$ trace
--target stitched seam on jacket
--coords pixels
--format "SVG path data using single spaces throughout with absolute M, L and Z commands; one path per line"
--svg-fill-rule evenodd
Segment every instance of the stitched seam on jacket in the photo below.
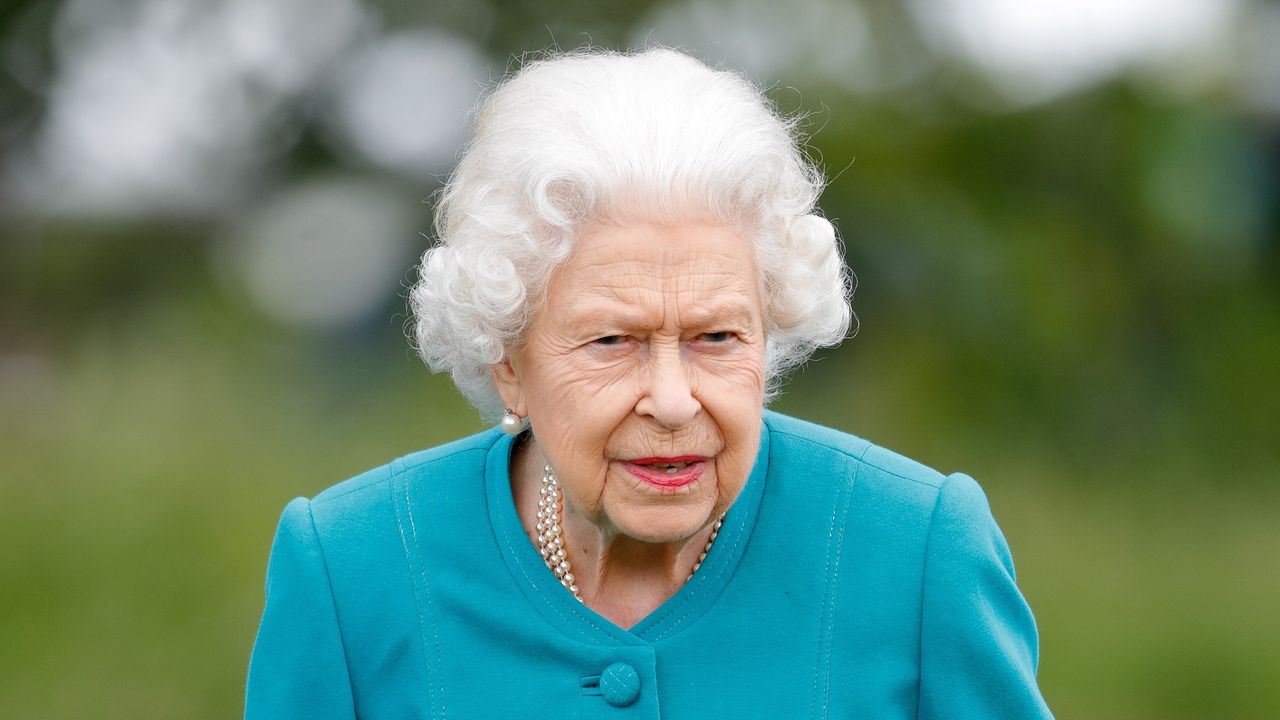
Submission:
M 393 497 L 397 526 L 399 531 L 406 560 L 410 567 L 410 572 L 413 572 L 413 555 L 404 527 L 402 513 L 409 514 L 413 543 L 413 547 L 417 547 L 418 541 L 412 515 L 409 511 L 409 495 L 407 479 L 398 478 L 404 482 L 404 490 L 405 506 L 403 511 Z M 428 646 L 426 634 L 426 621 L 421 603 L 415 591 L 415 607 L 418 616 L 420 632 L 424 645 L 424 652 L 429 656 L 424 659 L 426 665 L 428 700 L 432 708 L 431 713 L 434 718 L 437 704 L 435 697 L 434 678 L 435 671 L 431 667 L 432 648 Z M 426 600 L 429 604 L 429 590 L 426 577 L 425 568 L 420 566 L 419 573 L 424 592 L 428 595 Z M 441 712 L 443 718 L 443 702 L 440 702 Z M 438 655 L 438 649 L 433 655 Z
M 511 535 L 505 527 L 499 527 L 495 524 L 493 515 L 489 513 L 488 517 L 495 539 L 500 539 L 506 550 L 528 585 L 536 588 L 538 584 L 529 573 L 516 547 L 512 544 Z M 564 624 L 589 641 L 598 645 L 603 644 L 599 637 L 593 636 L 576 626 L 560 607 L 561 603 L 548 597 L 546 593 L 537 592 L 538 601 L 550 608 Z M 612 641 L 620 641 L 612 633 L 596 624 L 591 618 L 581 613 L 575 608 L 569 609 L 572 615 Z M 492 502 L 487 496 L 488 455 L 494 446 L 490 444 L 489 449 L 484 450 L 486 458 L 482 472 L 482 478 L 486 487 L 486 503 Z M 519 515 L 513 504 L 512 511 L 519 523 Z M 537 605 L 530 598 L 530 604 Z
M 511 543 L 509 533 L 499 530 L 508 551 L 528 584 L 536 588 L 537 584 L 527 571 L 516 549 Z M 552 609 L 567 626 L 572 627 L 572 623 L 561 609 L 559 602 L 545 597 L 539 592 L 539 600 Z M 570 610 L 574 616 L 585 622 L 598 632 L 614 639 L 611 633 L 600 627 L 588 617 L 574 609 Z M 601 644 L 601 640 L 575 627 L 573 629 L 590 641 L 596 644 Z
M 833 630 L 836 581 L 838 576 L 845 522 L 853 486 L 856 481 L 860 466 L 861 456 L 855 457 L 848 453 L 841 453 L 854 463 L 853 474 L 849 481 L 840 485 L 840 491 L 833 506 L 832 515 L 827 537 L 828 549 L 823 577 L 827 579 L 826 598 L 818 619 L 819 638 L 815 668 L 810 717 L 826 717 L 829 705 L 830 659 Z M 836 546 L 831 544 L 836 537 L 836 520 L 841 519 L 840 530 Z M 818 711 L 819 689 L 822 685 L 822 705 L 821 716 Z M 873 446 L 869 445 L 863 449 L 863 454 Z M 833 569 L 833 551 L 835 556 Z
M 536 588 L 538 584 L 529 573 L 519 553 L 511 540 L 511 535 L 506 528 L 500 528 L 494 527 L 495 535 L 500 536 L 511 558 L 519 569 L 527 584 Z M 561 603 L 540 593 L 536 593 L 538 600 L 551 609 L 563 622 L 592 643 L 602 644 L 600 639 L 574 626 L 561 608 Z M 618 640 L 612 634 L 592 621 L 589 617 L 581 613 L 575 608 L 570 608 L 571 614 L 587 624 L 598 632 L 612 640 Z M 513 507 L 512 512 L 519 522 L 518 510 Z M 487 466 L 484 471 L 487 475 Z
M 949 475 L 938 488 L 937 496 L 930 514 L 929 528 L 926 534 L 923 560 L 921 564 L 920 597 L 920 610 L 918 656 L 917 667 L 919 675 L 917 682 L 917 708 L 916 719 L 920 720 L 922 716 L 922 696 L 924 677 L 924 650 L 926 594 L 928 571 L 928 566 L 934 530 L 937 524 L 937 515 L 942 503 L 942 498 L 945 484 L 950 480 Z
M 342 624 L 338 614 L 336 595 L 324 550 L 315 521 L 310 501 L 307 504 L 309 524 L 318 550 L 329 593 L 331 605 L 333 607 L 335 627 L 343 656 L 344 666 L 347 672 L 348 688 L 352 701 L 352 711 L 354 716 L 355 712 L 354 689 L 351 685 L 350 662 L 345 641 L 342 634 Z
M 439 638 L 438 623 L 432 622 L 432 634 L 435 647 L 434 660 L 436 668 L 436 676 L 439 687 L 440 698 L 439 703 L 442 720 L 447 719 L 447 709 L 445 701 L 445 696 L 441 663 L 441 648 Z M 415 541 L 415 548 L 420 547 L 413 514 L 413 504 L 410 489 L 411 484 L 410 478 L 405 477 L 405 489 L 406 511 L 410 524 L 410 528 Z M 427 581 L 425 563 L 420 563 L 420 570 L 428 605 L 431 606 L 431 592 Z
M 729 570 L 731 565 L 737 566 L 730 560 L 737 555 L 737 550 L 746 535 L 745 527 L 740 527 L 735 536 L 733 544 L 728 550 L 729 554 L 726 559 L 722 561 L 714 577 L 709 577 L 701 584 L 691 590 L 679 607 L 673 608 L 656 621 L 654 625 L 659 625 L 663 622 L 673 613 L 681 609 L 685 610 L 684 614 L 673 624 L 653 639 L 655 643 L 671 633 L 693 614 L 689 607 L 691 602 L 702 588 L 708 587 L 708 583 L 718 582 L 725 572 Z M 745 524 L 747 518 L 743 518 L 739 524 Z
M 842 553 L 849 509 L 853 492 L 863 463 L 859 463 L 854 466 L 852 477 L 844 488 L 844 498 L 840 513 L 840 529 L 836 539 L 836 552 L 835 565 L 831 581 L 830 602 L 830 614 L 828 620 L 828 637 L 826 643 L 826 651 L 822 717 L 827 718 L 829 710 L 830 696 L 831 659 L 834 633 L 836 602 L 838 587 L 838 580 L 842 565 Z M 869 446 L 863 450 L 863 454 L 872 447 Z
M 814 675 L 810 717 L 818 717 L 818 692 L 822 670 L 821 658 L 824 642 L 824 628 L 826 624 L 827 603 L 824 602 L 821 607 L 818 619 L 818 644 Z M 827 580 L 826 585 L 827 594 L 830 595 L 830 573 L 832 558 L 832 549 L 831 545 L 840 503 L 838 495 L 833 507 L 827 538 L 827 550 L 823 578 Z

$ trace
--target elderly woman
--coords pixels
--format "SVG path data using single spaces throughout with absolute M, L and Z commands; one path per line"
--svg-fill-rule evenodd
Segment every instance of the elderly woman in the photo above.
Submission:
M 471 142 L 439 203 L 438 244 L 425 254 L 412 296 L 419 350 L 433 370 L 450 372 L 460 390 L 498 428 L 399 459 L 286 507 L 271 554 L 265 609 L 250 668 L 246 716 L 252 718 L 913 718 L 1009 720 L 1050 717 L 1036 685 L 1037 641 L 1032 616 L 1016 586 L 1010 554 L 979 487 L 964 474 L 943 475 L 864 440 L 763 410 L 782 373 L 849 331 L 849 281 L 831 224 L 814 213 L 822 177 L 802 156 L 797 135 L 750 82 L 669 50 L 629 55 L 582 51 L 533 63 L 497 87 L 482 107 Z

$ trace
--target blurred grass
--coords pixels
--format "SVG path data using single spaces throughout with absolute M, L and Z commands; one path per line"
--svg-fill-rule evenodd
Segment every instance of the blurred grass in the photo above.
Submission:
M 0 614 L 0 715 L 17 718 L 234 717 L 240 710 L 243 675 L 261 604 L 266 555 L 279 511 L 290 497 L 308 494 L 409 449 L 431 445 L 478 426 L 447 383 L 419 371 L 404 349 L 333 345 L 322 358 L 302 352 L 271 328 L 223 322 L 218 326 L 192 327 L 202 316 L 194 307 L 158 309 L 153 316 L 85 336 L 58 364 L 27 372 L 23 388 L 4 397 L 23 406 L 5 414 L 0 451 L 0 507 L 14 509 L 0 526 L 0 563 L 5 611 Z M 385 357 L 404 357 L 402 372 L 387 374 Z
M 294 337 L 215 295 L 190 292 L 143 305 L 135 316 L 98 323 L 62 352 L 8 368 L 0 418 L 0 579 L 0 709 L 12 718 L 232 718 L 241 712 L 243 676 L 261 605 L 263 572 L 277 514 L 289 498 L 318 490 L 396 455 L 474 431 L 480 423 L 444 378 L 431 376 L 412 358 L 391 321 L 354 339 Z M 1278 494 L 1274 475 L 1265 467 L 1226 479 L 1198 474 L 1177 451 L 1144 454 L 1138 463 L 1034 442 L 1034 433 L 989 432 L 965 426 L 945 397 L 932 403 L 933 385 L 904 382 L 898 358 L 919 358 L 887 334 L 873 342 L 856 340 L 797 376 L 776 408 L 856 432 L 944 469 L 965 469 L 980 478 L 1013 548 L 1022 586 L 1036 612 L 1042 635 L 1041 685 L 1060 718 L 1163 720 L 1272 718 L 1280 704 L 1280 615 Z M 1055 462 L 1070 451 L 1074 462 Z

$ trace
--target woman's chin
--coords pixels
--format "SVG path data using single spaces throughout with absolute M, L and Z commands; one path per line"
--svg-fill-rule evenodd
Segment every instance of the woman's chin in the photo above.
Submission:
M 711 507 L 704 507 L 700 503 L 694 506 L 676 507 L 628 508 L 617 513 L 610 513 L 610 521 L 621 533 L 636 540 L 655 544 L 685 541 L 712 523 Z

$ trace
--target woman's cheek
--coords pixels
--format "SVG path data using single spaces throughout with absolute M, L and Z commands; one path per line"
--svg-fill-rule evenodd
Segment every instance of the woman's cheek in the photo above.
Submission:
M 591 403 L 598 399 L 600 394 L 619 379 L 627 375 L 626 364 L 615 359 L 603 360 L 594 356 L 592 352 L 585 350 L 560 358 L 548 370 L 546 376 L 555 389 L 552 394 L 557 402 L 557 407 L 564 408 Z
M 574 353 L 569 364 L 571 369 L 566 373 L 565 382 L 578 382 L 595 392 L 612 387 L 632 376 L 635 372 L 636 358 L 635 353 L 626 348 L 595 348 L 587 346 Z
M 702 387 L 709 389 L 714 388 L 720 392 L 732 393 L 732 400 L 740 400 L 743 392 L 752 397 L 763 394 L 763 360 L 748 356 L 740 356 L 732 359 L 720 358 L 700 364 L 699 375 L 703 382 Z

